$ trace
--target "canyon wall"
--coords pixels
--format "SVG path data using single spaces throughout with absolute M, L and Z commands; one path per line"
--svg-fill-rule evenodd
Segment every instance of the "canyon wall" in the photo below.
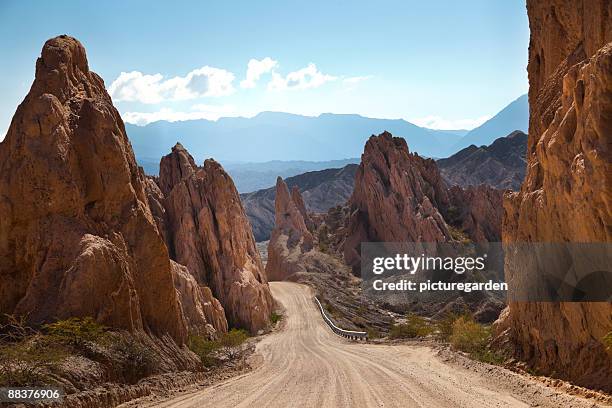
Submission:
M 612 128 L 612 3 L 606 0 L 572 1 L 566 0 L 540 1 L 528 0 L 527 4 L 531 33 L 528 63 L 530 116 L 526 177 L 519 192 L 506 196 L 503 235 L 504 242 L 611 242 L 612 232 L 609 146 Z M 510 303 L 498 325 L 498 331 L 513 341 L 517 355 L 540 371 L 572 380 L 579 384 L 612 391 L 612 360 L 601 342 L 604 335 L 612 330 L 612 303 L 520 303 Z M 509 279 L 522 273 L 519 262 L 507 263 L 506 274 Z
M 167 250 L 154 221 L 145 191 L 146 180 L 138 168 L 120 116 L 105 89 L 103 80 L 89 69 L 84 47 L 76 40 L 65 35 L 46 41 L 36 65 L 35 79 L 27 96 L 17 109 L 5 139 L 0 145 L 0 313 L 26 315 L 32 325 L 60 318 L 91 316 L 101 323 L 116 328 L 147 331 L 157 335 L 170 335 L 179 342 L 185 342 L 190 325 L 204 327 L 213 321 L 221 331 L 226 325 L 213 311 L 199 315 L 185 316 L 215 299 L 202 297 L 193 291 L 180 292 L 186 285 L 177 282 L 181 266 L 171 263 Z
M 159 207 L 155 218 L 162 224 L 159 229 L 164 231 L 171 258 L 186 267 L 200 285 L 208 286 L 224 307 L 229 324 L 245 328 L 255 333 L 268 325 L 273 303 L 262 262 L 256 248 L 251 228 L 232 180 L 219 164 L 211 159 L 206 160 L 202 167 L 197 167 L 191 155 L 178 143 L 168 155 L 161 158 L 158 199 L 163 200 L 163 209 Z M 153 188 L 150 196 L 155 197 L 158 193 Z

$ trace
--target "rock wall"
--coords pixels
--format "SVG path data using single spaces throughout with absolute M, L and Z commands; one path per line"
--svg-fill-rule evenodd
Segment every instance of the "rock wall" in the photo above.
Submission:
M 612 129 L 612 3 L 605 0 L 574 1 L 556 0 L 545 2 L 528 0 L 527 4 L 531 33 L 528 63 L 530 115 L 527 174 L 520 191 L 506 196 L 503 239 L 507 242 L 610 242 L 612 237 L 611 194 L 609 175 L 611 175 L 609 150 Z M 612 391 L 612 360 L 600 341 L 612 328 L 612 303 L 511 303 L 498 324 L 498 330 L 513 341 L 518 356 L 540 371 L 572 380 L 579 384 Z M 509 277 L 521 273 L 521 267 L 505 270 Z
M 311 250 L 314 244 L 314 239 L 307 227 L 303 216 L 306 212 L 301 195 L 298 189 L 294 188 L 291 194 L 282 178 L 278 177 L 276 186 L 275 205 L 275 226 L 268 245 L 268 261 L 266 265 L 266 274 L 270 280 L 283 280 L 296 272 L 303 270 L 303 265 L 301 261 L 301 255 Z
M 205 161 L 202 167 L 196 166 L 194 160 L 181 145 L 177 144 L 169 155 L 162 158 L 160 166 L 159 186 L 165 214 L 160 213 L 156 218 L 167 222 L 160 230 L 166 230 L 167 243 L 172 259 L 186 266 L 199 285 L 209 286 L 224 307 L 229 324 L 245 328 L 254 333 L 268 325 L 273 302 L 261 260 L 256 248 L 251 228 L 245 214 L 237 191 L 230 177 L 217 162 L 211 159 Z
M 35 79 L 27 96 L 17 109 L 5 139 L 0 145 L 0 313 L 27 315 L 31 324 L 75 316 L 90 316 L 108 326 L 131 330 L 144 330 L 157 335 L 169 334 L 179 343 L 186 339 L 189 324 L 181 300 L 186 298 L 175 289 L 174 271 L 167 250 L 154 221 L 145 192 L 146 181 L 138 168 L 120 116 L 105 89 L 102 78 L 89 70 L 85 50 L 77 40 L 66 35 L 46 41 L 36 65 Z

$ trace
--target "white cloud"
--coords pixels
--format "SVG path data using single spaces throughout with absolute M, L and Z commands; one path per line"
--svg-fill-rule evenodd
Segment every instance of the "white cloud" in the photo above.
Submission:
M 243 88 L 252 88 L 256 87 L 256 83 L 260 78 L 264 74 L 270 72 L 278 66 L 278 62 L 268 57 L 261 60 L 250 59 L 247 67 L 246 79 L 240 82 L 240 86 Z
M 315 64 L 311 63 L 308 66 L 297 71 L 291 72 L 285 77 L 275 72 L 272 73 L 272 79 L 268 85 L 268 89 L 273 90 L 281 90 L 304 89 L 315 88 L 319 87 L 327 82 L 337 80 L 337 77 L 326 74 L 324 74 L 318 70 Z
M 217 106 L 201 104 L 195 104 L 189 112 L 179 111 L 175 111 L 169 108 L 162 108 L 161 110 L 153 112 L 126 112 L 121 115 L 125 122 L 141 126 L 160 120 L 171 122 L 193 120 L 203 119 L 212 120 L 216 120 L 221 117 L 232 116 L 236 116 L 233 107 L 228 105 Z
M 419 126 L 434 129 L 450 130 L 455 129 L 463 129 L 470 130 L 479 126 L 491 118 L 492 116 L 485 115 L 474 119 L 461 119 L 453 120 L 445 119 L 439 116 L 430 115 L 425 117 L 419 118 L 409 119 L 410 122 Z
M 135 101 L 147 104 L 154 104 L 166 101 L 186 100 L 201 97 L 216 97 L 230 95 L 235 91 L 233 86 L 234 74 L 223 69 L 205 66 L 189 72 L 184 78 L 179 76 L 167 79 L 160 74 L 148 75 L 138 71 L 122 72 L 108 88 L 109 93 L 115 101 Z
M 374 76 L 368 75 L 366 76 L 362 76 L 348 77 L 343 79 L 343 82 L 346 84 L 351 84 L 353 85 L 370 79 Z

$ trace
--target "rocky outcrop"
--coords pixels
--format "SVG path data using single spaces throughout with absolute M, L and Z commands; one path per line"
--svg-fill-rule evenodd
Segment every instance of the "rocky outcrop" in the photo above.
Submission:
M 266 327 L 272 310 L 272 298 L 249 223 L 232 180 L 218 163 L 211 159 L 205 161 L 202 167 L 196 166 L 194 160 L 181 145 L 177 144 L 169 155 L 162 158 L 160 166 L 159 186 L 163 199 L 165 216 L 155 217 L 166 220 L 166 226 L 159 229 L 167 231 L 167 243 L 172 259 L 186 266 L 199 285 L 209 286 L 224 307 L 229 324 L 245 328 L 254 333 Z
M 350 164 L 342 168 L 333 168 L 308 172 L 284 179 L 289 189 L 298 188 L 302 197 L 307 214 L 327 212 L 332 207 L 345 204 L 352 193 L 354 184 L 354 178 L 358 165 Z M 254 237 L 258 242 L 268 240 L 274 227 L 275 219 L 275 202 L 276 186 L 270 188 L 240 195 L 247 215 L 253 228 Z M 307 226 L 311 227 L 308 217 L 312 218 L 310 214 L 305 219 Z
M 357 274 L 360 266 L 360 242 L 378 241 L 385 242 L 444 242 L 452 239 L 450 229 L 439 209 L 449 207 L 449 200 L 447 190 L 434 161 L 410 153 L 405 140 L 385 132 L 378 136 L 372 136 L 366 144 L 355 180 L 355 187 L 349 202 L 351 210 L 348 232 L 344 247 L 344 258 Z
M 528 0 L 527 4 L 531 33 L 528 63 L 530 115 L 527 174 L 520 192 L 507 195 L 502 239 L 507 242 L 610 242 L 612 238 L 609 150 L 612 122 L 612 2 L 601 0 L 569 2 L 560 0 L 541 2 Z M 511 303 L 498 324 L 498 329 L 515 343 L 517 355 L 541 371 L 572 380 L 579 384 L 611 391 L 612 361 L 601 342 L 602 337 L 612 329 L 612 303 L 534 303 Z M 521 274 L 520 262 L 511 262 L 507 259 L 506 273 L 508 278 Z
M 307 227 L 300 207 L 303 203 L 299 190 L 295 189 L 291 195 L 286 183 L 278 176 L 276 187 L 275 210 L 275 226 L 268 245 L 268 261 L 266 267 L 266 274 L 270 280 L 283 280 L 294 273 L 304 268 L 300 260 L 301 255 L 311 250 L 314 244 L 314 239 Z
M 463 189 L 457 186 L 451 187 L 448 191 L 450 205 L 445 211 L 447 221 L 456 228 L 465 233 L 472 240 L 476 242 L 499 242 L 501 237 L 501 221 L 503 217 L 503 191 L 484 185 L 480 185 L 476 187 L 472 186 Z
M 483 184 L 499 189 L 505 189 L 518 190 L 524 178 L 526 169 L 526 157 L 527 135 L 520 131 L 515 131 L 507 136 L 496 139 L 491 145 L 478 147 L 474 145 L 465 148 L 445 159 L 441 159 L 436 162 L 445 181 L 450 185 L 457 185 L 463 187 L 476 186 Z
M 0 313 L 26 315 L 31 323 L 36 324 L 59 318 L 91 316 L 101 323 L 116 328 L 147 331 L 157 335 L 169 334 L 179 343 L 187 338 L 189 319 L 185 318 L 184 294 L 175 288 L 174 270 L 150 209 L 145 191 L 146 181 L 138 168 L 120 116 L 105 89 L 102 79 L 89 69 L 84 47 L 76 40 L 66 35 L 46 41 L 36 65 L 36 75 L 30 91 L 17 110 L 5 139 L 0 145 Z M 193 324 L 205 324 L 201 319 Z

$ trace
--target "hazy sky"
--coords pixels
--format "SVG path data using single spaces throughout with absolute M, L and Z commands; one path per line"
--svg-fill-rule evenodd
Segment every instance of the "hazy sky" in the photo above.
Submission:
M 320 1 L 166 2 L 160 4 L 150 1 L 20 1 L 2 0 L 0 4 L 0 34 L 3 39 L 0 73 L 0 138 L 4 137 L 14 111 L 27 92 L 33 79 L 35 61 L 45 40 L 60 34 L 69 34 L 79 39 L 87 49 L 90 68 L 102 76 L 125 121 L 141 124 L 157 119 L 178 120 L 193 118 L 215 119 L 220 116 L 251 116 L 261 111 L 281 111 L 309 115 L 324 113 L 356 113 L 371 117 L 405 119 L 420 125 L 437 128 L 473 128 L 527 91 L 526 63 L 529 31 L 524 1 L 515 0 L 435 1 Z

